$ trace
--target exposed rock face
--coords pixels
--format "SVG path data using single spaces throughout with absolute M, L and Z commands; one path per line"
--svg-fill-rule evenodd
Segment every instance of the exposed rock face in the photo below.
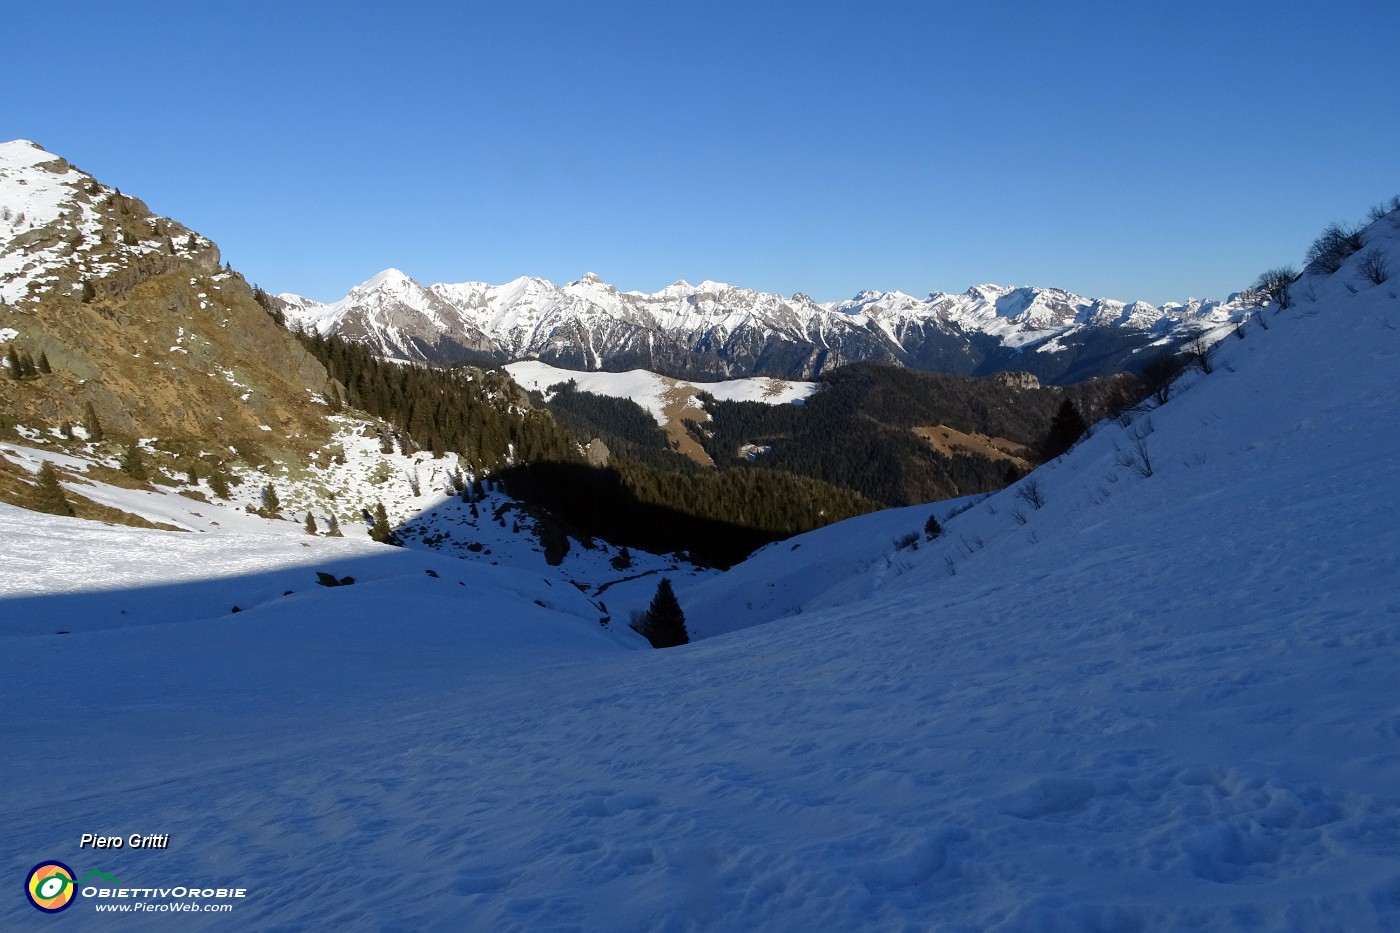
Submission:
M 1040 381 L 1034 374 L 1026 372 L 1005 372 L 996 374 L 992 377 L 999 383 L 1011 388 L 1028 389 L 1037 389 L 1041 387 Z
M 603 440 L 599 438 L 593 438 L 585 448 L 584 452 L 588 465 L 595 467 L 604 467 L 608 466 L 611 454 L 609 449 Z
M 326 409 L 314 396 L 328 389 L 326 370 L 257 303 L 242 276 L 220 265 L 219 249 L 209 240 L 172 220 L 152 215 L 142 202 L 115 191 L 30 142 L 0 143 L 0 334 L 36 357 L 43 352 L 53 372 L 24 382 L 0 379 L 0 398 L 18 418 L 32 424 L 81 423 L 89 403 L 108 432 L 119 435 L 199 440 L 221 451 L 235 446 L 258 460 L 260 452 L 314 449 L 324 438 Z

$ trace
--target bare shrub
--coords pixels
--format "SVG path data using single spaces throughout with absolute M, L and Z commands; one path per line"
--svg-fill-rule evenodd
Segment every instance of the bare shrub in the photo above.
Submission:
M 1019 509 L 1012 509 L 1009 513 L 1013 520 L 1021 525 L 1025 525 L 1028 520 L 1024 512 L 1018 508 Z
M 1159 355 L 1145 364 L 1141 372 L 1141 378 L 1149 393 L 1149 397 L 1155 398 L 1159 405 L 1166 404 L 1170 397 L 1173 383 L 1187 365 L 1182 358 L 1170 352 L 1166 352 Z
M 1214 370 L 1213 358 L 1215 347 L 1202 337 L 1197 337 L 1185 346 L 1183 353 L 1188 365 L 1195 365 L 1203 374 L 1211 374 Z
M 1374 247 L 1361 255 L 1357 268 L 1363 277 L 1375 285 L 1380 285 L 1389 279 L 1390 273 L 1384 254 L 1378 247 Z
M 1347 258 L 1362 249 L 1363 245 L 1360 230 L 1338 223 L 1329 224 L 1309 248 L 1306 256 L 1308 272 L 1330 274 L 1336 272 Z
M 1155 472 L 1150 452 L 1147 445 L 1146 436 L 1139 436 L 1131 439 L 1129 446 L 1125 448 L 1121 446 L 1115 446 L 1115 462 L 1144 478 L 1152 476 Z
M 1285 310 L 1291 306 L 1292 300 L 1289 294 L 1289 288 L 1299 277 L 1297 270 L 1290 266 L 1283 266 L 1267 270 L 1260 275 L 1248 291 L 1257 300 L 1267 300 L 1278 304 Z
M 1041 509 L 1045 503 L 1040 481 L 1034 477 L 1026 477 L 1021 483 L 1016 492 L 1016 496 L 1037 510 Z
M 917 549 L 918 547 L 920 536 L 917 532 L 911 532 L 893 540 L 897 550 L 912 549 Z

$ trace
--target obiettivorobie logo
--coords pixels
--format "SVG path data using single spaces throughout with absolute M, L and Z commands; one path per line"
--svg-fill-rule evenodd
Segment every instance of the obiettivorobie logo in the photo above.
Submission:
M 66 910 L 80 897 L 93 901 L 97 912 L 227 912 L 233 910 L 235 900 L 247 898 L 247 889 L 239 887 L 208 887 L 186 884 L 167 887 L 123 887 L 119 879 L 96 869 L 80 879 L 71 867 L 57 860 L 45 860 L 30 870 L 25 879 L 25 896 L 38 911 L 51 914 Z
M 97 877 L 114 884 L 120 883 L 115 878 L 100 871 L 94 871 L 81 881 L 76 880 L 76 873 L 64 863 L 54 860 L 49 860 L 36 865 L 29 873 L 25 882 L 25 892 L 30 903 L 37 909 L 46 913 L 57 913 L 69 907 L 76 898 L 78 885 Z

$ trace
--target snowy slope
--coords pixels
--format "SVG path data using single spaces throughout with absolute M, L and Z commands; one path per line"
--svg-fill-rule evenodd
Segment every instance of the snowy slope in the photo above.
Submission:
M 518 384 L 526 388 L 544 392 L 551 386 L 573 380 L 580 391 L 631 400 L 647 410 L 661 426 L 671 420 L 667 412 L 679 403 L 686 417 L 696 420 L 708 420 L 697 393 L 706 392 L 721 401 L 753 401 L 776 405 L 802 402 L 817 389 L 816 383 L 758 377 L 711 382 L 699 382 L 676 379 L 643 370 L 635 370 L 623 373 L 599 372 L 583 372 L 561 369 L 536 360 L 513 363 L 503 367 Z
M 148 886 L 186 880 L 248 887 L 232 916 L 185 914 L 180 929 L 649 930 L 1383 930 L 1400 926 L 1400 596 L 1400 527 L 1393 521 L 1400 434 L 1400 294 L 1359 278 L 1354 258 L 1337 275 L 1298 282 L 1293 310 L 1269 308 L 1218 347 L 1212 372 L 1191 374 L 1165 405 L 1110 424 L 1023 483 L 946 518 L 942 537 L 899 550 L 893 539 L 922 529 L 929 507 L 874 515 L 771 547 L 731 572 L 733 606 L 751 599 L 766 573 L 792 604 L 779 614 L 746 609 L 755 625 L 665 652 L 625 651 L 621 634 L 571 614 L 558 585 L 496 586 L 481 568 L 399 551 L 363 585 L 275 597 L 234 616 L 85 632 L 0 636 L 4 742 L 26 756 L 0 780 L 12 878 L 46 857 Z M 120 577 L 140 534 L 0 510 L 0 547 L 48 555 L 52 580 L 74 567 L 57 539 L 82 540 L 84 565 Z M 169 851 L 104 853 L 77 850 L 80 832 L 171 832 Z M 97 917 L 88 898 L 62 918 L 73 929 L 148 929 L 147 917 Z M 717 580 L 677 587 L 698 621 L 716 618 L 726 596 Z M 60 615 L 73 597 L 59 593 L 0 602 L 0 615 Z M 0 906 L 5 929 L 47 929 L 54 923 L 15 897 Z M 1400 271 L 1396 215 L 1366 231 Z M 134 603 L 179 604 L 182 584 L 124 593 Z

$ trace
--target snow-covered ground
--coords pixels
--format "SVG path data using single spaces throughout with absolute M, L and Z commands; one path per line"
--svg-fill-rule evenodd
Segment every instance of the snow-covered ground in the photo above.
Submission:
M 534 360 L 510 363 L 503 367 L 517 383 L 526 388 L 545 392 L 552 386 L 573 380 L 580 391 L 617 398 L 629 399 L 648 411 L 661 426 L 673 419 L 667 413 L 679 403 L 685 417 L 699 421 L 709 420 L 696 393 L 704 391 L 720 401 L 752 401 L 775 405 L 795 403 L 799 404 L 817 390 L 817 383 L 757 377 L 711 382 L 696 382 L 667 377 L 643 369 L 619 373 L 571 371 Z
M 702 640 L 671 651 L 640 650 L 630 633 L 598 625 L 591 596 L 537 574 L 353 542 L 137 532 L 0 509 L 5 560 L 29 554 L 27 594 L 0 601 L 0 728 L 12 765 L 0 772 L 6 870 L 16 881 L 43 858 L 110 873 L 132 887 L 192 883 L 246 887 L 232 914 L 98 917 L 88 897 L 55 922 L 14 896 L 0 904 L 4 929 L 101 928 L 457 930 L 1380 930 L 1400 927 L 1400 480 L 1400 284 L 1364 282 L 1353 259 L 1335 276 L 1298 282 L 1293 310 L 1271 309 L 1217 346 L 1211 374 L 1191 373 L 1164 406 L 1098 428 L 1074 450 L 1010 490 L 981 500 L 885 512 L 771 546 L 725 576 L 676 586 Z M 219 565 L 221 541 L 228 557 L 267 552 L 234 576 L 164 581 L 147 564 Z M 101 852 L 77 848 L 81 833 L 170 833 L 169 850 Z M 153 615 L 145 624 L 51 632 L 45 626 L 107 604 Z M 1399 229 L 1387 219 L 1367 230 L 1400 275 Z M 315 569 L 357 577 L 351 587 L 316 586 Z M 236 615 L 218 611 L 250 592 L 263 593 Z M 935 541 L 921 534 L 930 512 L 944 524 Z

